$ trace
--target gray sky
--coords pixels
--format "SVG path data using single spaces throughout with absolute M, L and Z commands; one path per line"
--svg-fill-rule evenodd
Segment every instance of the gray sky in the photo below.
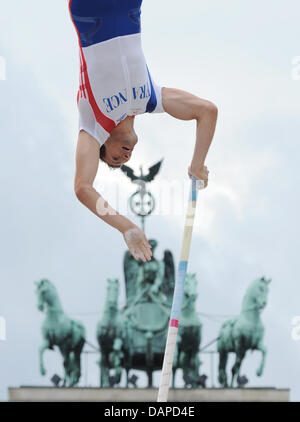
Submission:
M 292 60 L 299 55 L 299 2 L 295 0 L 202 1 L 190 0 L 184 9 L 180 0 L 143 0 L 143 45 L 149 68 L 157 83 L 186 90 L 217 103 L 219 110 L 219 119 L 215 138 L 207 159 L 210 175 L 209 188 L 200 193 L 188 271 L 197 272 L 199 293 L 197 311 L 212 314 L 239 314 L 244 292 L 251 281 L 263 275 L 272 278 L 267 306 L 262 315 L 268 352 L 264 374 L 260 379 L 254 374 L 261 358 L 258 352 L 248 354 L 241 371 L 250 378 L 250 386 L 271 386 L 291 389 L 291 400 L 300 401 L 300 343 L 291 339 L 292 317 L 300 315 L 299 258 L 299 151 L 299 104 L 300 82 L 293 73 Z M 122 262 L 125 245 L 119 233 L 106 226 L 78 202 L 73 192 L 74 157 L 77 132 L 76 96 L 78 84 L 78 59 L 77 38 L 64 1 L 54 0 L 47 5 L 37 0 L 10 2 L 0 1 L 0 55 L 6 59 L 6 81 L 0 80 L 1 146 L 1 220 L 0 313 L 7 321 L 7 341 L 0 341 L 0 400 L 7 400 L 7 386 L 48 385 L 50 376 L 63 373 L 58 352 L 46 352 L 45 359 L 48 374 L 44 378 L 39 375 L 38 350 L 41 340 L 40 327 L 44 316 L 37 310 L 33 281 L 46 277 L 55 283 L 66 313 L 84 322 L 90 342 L 95 343 L 95 330 L 103 305 L 107 277 L 119 277 L 123 283 Z M 142 162 L 146 168 L 164 157 L 162 171 L 151 187 L 160 207 L 162 181 L 189 184 L 186 174 L 194 146 L 195 123 L 178 121 L 165 114 L 137 116 L 136 129 L 140 140 L 130 164 L 137 170 Z M 171 248 L 178 263 L 184 215 L 162 215 L 158 212 L 147 223 L 147 236 L 160 240 L 156 256 L 161 257 L 164 249 Z M 119 171 L 111 172 L 101 164 L 95 186 L 115 206 L 124 207 L 133 188 Z M 82 385 L 98 386 L 97 356 L 93 355 L 83 369 Z M 203 346 L 217 336 L 221 323 L 203 317 Z M 209 359 L 204 355 L 202 372 L 210 375 Z M 140 386 L 145 385 L 145 378 L 140 374 Z M 159 378 L 158 372 L 154 379 L 157 387 Z

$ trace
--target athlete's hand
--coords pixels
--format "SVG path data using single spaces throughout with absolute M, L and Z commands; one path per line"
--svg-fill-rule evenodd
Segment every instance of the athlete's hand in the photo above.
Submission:
M 143 231 L 137 226 L 133 226 L 124 232 L 123 235 L 125 241 L 127 245 L 129 250 L 134 258 L 137 260 L 140 258 L 143 262 L 150 261 L 152 256 L 151 246 L 148 241 Z
M 194 168 L 191 166 L 189 166 L 188 170 L 188 174 L 191 179 L 193 175 L 194 176 L 199 180 L 204 182 L 204 187 L 202 183 L 197 183 L 197 188 L 199 189 L 203 189 L 207 187 L 208 183 L 208 178 L 209 172 L 206 166 L 204 165 L 198 168 Z

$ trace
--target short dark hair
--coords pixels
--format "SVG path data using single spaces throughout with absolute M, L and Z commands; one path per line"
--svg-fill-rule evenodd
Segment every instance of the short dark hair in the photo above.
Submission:
M 114 165 L 116 166 L 108 164 L 105 160 L 106 152 L 106 148 L 104 144 L 100 147 L 100 160 L 102 161 L 106 164 L 112 169 L 116 169 L 121 167 L 121 165 Z

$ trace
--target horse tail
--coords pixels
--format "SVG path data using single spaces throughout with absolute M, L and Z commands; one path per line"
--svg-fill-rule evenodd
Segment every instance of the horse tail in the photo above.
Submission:
M 85 329 L 82 323 L 78 321 L 72 320 L 72 329 L 74 340 L 74 342 L 76 346 L 76 348 L 78 348 L 81 350 L 84 345 L 86 341 L 85 336 Z
M 217 348 L 218 352 L 226 351 L 230 351 L 232 347 L 232 338 L 231 334 L 232 332 L 232 328 L 234 324 L 234 320 L 228 320 L 223 323 L 220 329 L 217 344 Z

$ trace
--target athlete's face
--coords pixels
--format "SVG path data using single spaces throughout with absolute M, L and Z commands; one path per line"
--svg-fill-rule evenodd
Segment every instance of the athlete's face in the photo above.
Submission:
M 128 136 L 123 135 L 118 137 L 114 136 L 114 137 L 110 136 L 105 143 L 105 155 L 104 160 L 108 165 L 115 166 L 119 166 L 126 163 L 131 157 L 134 148 L 138 140 L 136 135 L 134 132 L 132 135 Z

